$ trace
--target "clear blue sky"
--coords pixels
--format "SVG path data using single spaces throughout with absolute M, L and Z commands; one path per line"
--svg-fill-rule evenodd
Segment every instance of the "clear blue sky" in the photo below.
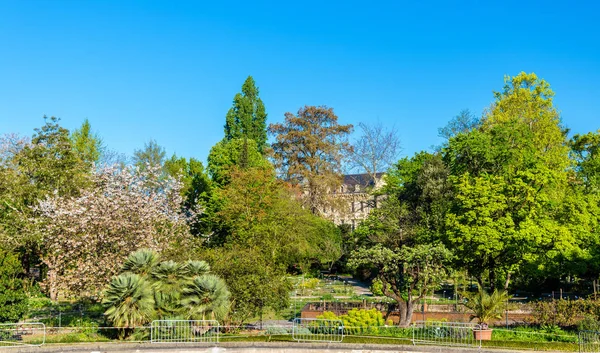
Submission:
M 521 71 L 534 72 L 551 83 L 564 123 L 576 133 L 600 129 L 600 5 L 595 1 L 399 1 L 381 2 L 325 1 L 219 2 L 197 1 L 50 1 L 0 0 L 0 133 L 13 132 L 28 135 L 43 123 L 42 115 L 61 117 L 63 126 L 75 129 L 86 117 L 110 148 L 129 155 L 153 137 L 171 153 L 204 160 L 211 146 L 223 137 L 224 117 L 247 75 L 254 75 L 271 122 L 283 120 L 283 114 L 305 105 L 327 105 L 334 108 L 342 123 L 379 120 L 400 130 L 405 156 L 440 143 L 436 130 L 464 108 L 480 113 L 492 100 L 492 91 L 502 89 L 504 74 L 514 75 Z

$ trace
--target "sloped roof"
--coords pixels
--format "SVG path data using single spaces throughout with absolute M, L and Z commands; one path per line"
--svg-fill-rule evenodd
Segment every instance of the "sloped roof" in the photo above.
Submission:
M 343 184 L 351 186 L 355 186 L 358 185 L 362 187 L 374 186 L 374 182 L 369 174 L 365 173 L 359 174 L 348 174 L 344 176 Z M 376 174 L 376 178 L 381 179 L 385 173 L 381 172 Z

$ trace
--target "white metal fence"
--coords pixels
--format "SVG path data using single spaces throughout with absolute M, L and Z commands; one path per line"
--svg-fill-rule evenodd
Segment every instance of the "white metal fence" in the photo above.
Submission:
M 156 320 L 151 323 L 151 343 L 219 343 L 220 326 L 218 321 L 212 320 Z
M 593 353 L 600 352 L 600 332 L 592 331 L 580 331 L 578 334 L 578 338 L 579 352 L 584 353 Z
M 42 323 L 0 323 L 0 348 L 20 347 L 27 346 L 40 346 L 44 344 L 46 339 L 46 326 Z
M 297 318 L 293 320 L 292 337 L 293 340 L 301 342 L 342 342 L 344 335 L 344 323 L 340 320 L 314 319 L 310 318 Z
M 450 322 L 418 321 L 412 325 L 412 338 L 413 344 L 427 344 L 445 346 L 456 346 L 481 347 L 481 339 L 475 338 L 475 331 L 481 331 L 473 324 L 468 323 Z

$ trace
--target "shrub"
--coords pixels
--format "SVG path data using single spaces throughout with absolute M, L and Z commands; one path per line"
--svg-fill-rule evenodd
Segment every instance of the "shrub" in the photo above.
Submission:
M 20 320 L 26 313 L 28 309 L 28 298 L 24 288 L 22 279 L 20 277 L 23 271 L 20 263 L 16 255 L 11 253 L 0 250 L 0 322 L 15 322 Z
M 346 315 L 337 316 L 331 312 L 326 312 L 322 315 L 318 316 L 319 319 L 326 319 L 333 320 L 338 319 L 343 321 L 345 333 L 350 334 L 371 333 L 371 334 L 379 332 L 379 327 L 385 326 L 386 323 L 381 312 L 376 309 L 365 310 L 363 309 L 352 309 Z
M 540 301 L 532 303 L 532 314 L 534 323 L 540 325 L 555 325 L 561 327 L 572 327 L 577 325 L 583 319 L 587 317 L 587 325 L 591 324 L 593 320 L 597 320 L 600 316 L 600 300 L 585 299 L 571 300 L 559 299 L 561 300 L 544 301 Z
M 306 279 L 299 283 L 298 288 L 303 289 L 314 289 L 318 286 L 320 282 L 319 279 L 315 278 L 308 278 L 310 279 Z

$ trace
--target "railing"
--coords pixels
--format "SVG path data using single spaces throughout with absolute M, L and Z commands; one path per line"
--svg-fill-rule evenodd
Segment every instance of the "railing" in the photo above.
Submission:
M 42 323 L 0 323 L 0 348 L 20 347 L 27 346 L 40 346 L 44 344 L 46 339 L 46 326 Z
M 151 323 L 151 335 L 150 339 L 151 343 L 219 343 L 219 338 L 220 327 L 218 322 L 214 320 L 156 320 Z
M 600 332 L 592 331 L 579 331 L 578 335 L 579 353 L 591 353 L 600 352 Z
M 344 335 L 344 323 L 340 320 L 313 319 L 301 318 L 297 318 L 293 320 L 292 339 L 299 342 L 342 342 Z
M 475 337 L 477 332 L 481 333 L 481 330 L 476 327 L 476 325 L 468 323 L 450 322 L 417 321 L 412 326 L 412 341 L 414 345 L 419 344 L 426 344 L 442 346 L 454 346 L 477 347 L 481 347 L 481 337 Z

